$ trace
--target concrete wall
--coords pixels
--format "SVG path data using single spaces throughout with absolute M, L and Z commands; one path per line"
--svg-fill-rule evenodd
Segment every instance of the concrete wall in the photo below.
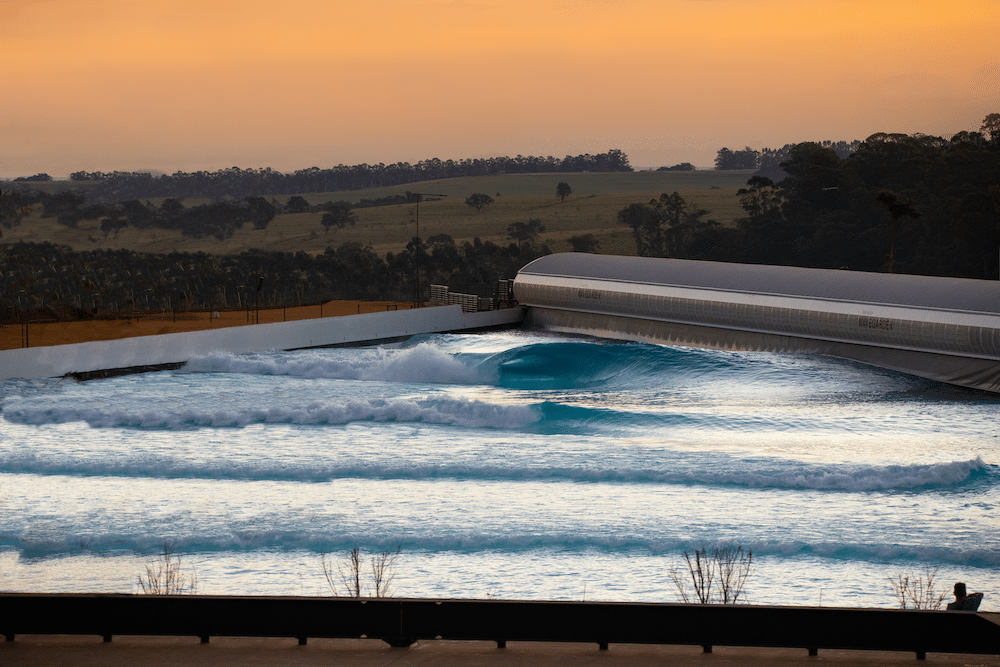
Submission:
M 193 357 L 219 351 L 238 353 L 356 344 L 389 340 L 401 340 L 417 334 L 448 332 L 492 327 L 515 326 L 523 320 L 524 312 L 519 308 L 477 313 L 463 313 L 460 305 L 254 325 L 106 341 L 0 351 L 0 379 L 53 377 L 102 370 L 183 363 Z

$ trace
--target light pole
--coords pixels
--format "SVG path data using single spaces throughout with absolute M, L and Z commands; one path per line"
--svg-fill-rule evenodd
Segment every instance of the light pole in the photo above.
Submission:
M 421 243 L 419 233 L 419 204 L 424 196 L 445 197 L 448 195 L 442 194 L 416 193 L 407 191 L 405 194 L 408 199 L 415 203 L 416 234 L 414 247 L 415 261 L 415 295 L 414 302 L 416 307 L 420 308 L 420 281 L 419 252 Z

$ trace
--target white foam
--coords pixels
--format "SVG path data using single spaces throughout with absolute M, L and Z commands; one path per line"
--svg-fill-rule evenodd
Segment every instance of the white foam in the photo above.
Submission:
M 837 561 L 944 563 L 981 568 L 994 568 L 1000 565 L 1000 552 L 982 547 L 962 549 L 911 544 L 869 544 L 849 542 L 818 542 L 751 540 L 736 542 L 727 538 L 714 539 L 710 536 L 697 542 L 680 539 L 645 539 L 633 537 L 568 533 L 535 534 L 531 533 L 499 534 L 486 531 L 478 531 L 441 534 L 410 534 L 405 539 L 405 552 L 409 554 L 421 551 L 431 553 L 492 551 L 503 553 L 533 552 L 537 554 L 550 551 L 585 553 L 589 551 L 635 554 L 636 550 L 657 554 L 678 554 L 703 549 L 743 547 L 744 552 L 752 552 L 755 560 L 764 557 L 787 559 L 816 558 Z M 175 536 L 169 542 L 177 551 L 226 552 L 262 549 L 303 550 L 323 553 L 349 550 L 360 541 L 386 548 L 394 548 L 396 540 L 377 533 L 267 529 L 255 529 Z M 125 533 L 94 533 L 61 535 L 47 539 L 28 539 L 0 530 L 0 542 L 16 539 L 25 553 L 35 557 L 78 551 L 83 547 L 94 553 L 127 549 L 140 553 L 158 553 L 164 542 L 163 537 Z
M 539 420 L 539 414 L 527 405 L 502 405 L 458 397 L 431 397 L 354 400 L 340 403 L 314 402 L 299 406 L 294 405 L 270 408 L 234 408 L 213 410 L 164 408 L 152 407 L 144 410 L 61 406 L 56 407 L 27 405 L 9 406 L 3 411 L 4 418 L 13 423 L 36 425 L 82 421 L 93 427 L 106 428 L 180 429 L 202 427 L 243 427 L 253 423 L 319 425 L 334 425 L 362 421 L 448 424 L 471 428 L 521 428 Z
M 225 373 L 394 382 L 454 384 L 478 384 L 481 380 L 476 370 L 465 365 L 452 355 L 429 343 L 423 343 L 411 348 L 374 348 L 346 353 L 340 350 L 313 351 L 270 355 L 238 355 L 227 353 L 218 353 L 195 358 L 186 364 L 185 371 L 203 373 Z

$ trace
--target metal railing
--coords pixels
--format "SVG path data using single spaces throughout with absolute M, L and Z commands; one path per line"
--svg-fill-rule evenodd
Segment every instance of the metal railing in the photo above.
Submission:
M 562 642 L 589 642 L 605 650 L 609 643 L 699 645 L 710 653 L 713 646 L 800 647 L 815 656 L 820 649 L 906 651 L 924 658 L 928 652 L 1000 654 L 1000 615 L 983 613 L 878 609 L 586 602 L 542 602 L 497 600 L 369 599 L 307 597 L 159 596 L 108 594 L 56 594 L 0 593 L 0 630 L 9 642 L 23 634 L 101 635 L 108 642 L 115 635 L 151 635 L 196 636 L 207 642 L 211 636 L 296 637 L 302 645 L 309 638 L 374 638 L 403 648 L 418 640 L 488 640 L 503 648 L 507 641 Z

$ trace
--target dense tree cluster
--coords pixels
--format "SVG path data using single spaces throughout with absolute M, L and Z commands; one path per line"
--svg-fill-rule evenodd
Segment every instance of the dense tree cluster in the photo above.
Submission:
M 813 266 L 842 266 L 870 271 L 891 270 L 903 273 L 997 279 L 1000 212 L 991 192 L 1000 184 L 1000 134 L 989 140 L 984 134 L 963 132 L 949 140 L 923 135 L 877 134 L 870 137 L 844 160 L 829 149 L 815 144 L 802 144 L 794 148 L 783 166 L 788 177 L 779 183 L 783 202 L 780 212 L 758 217 L 754 222 L 764 233 L 785 235 L 790 245 L 782 262 Z M 897 216 L 893 204 L 904 202 L 916 215 Z
M 633 204 L 619 212 L 619 221 L 633 229 L 640 254 L 744 262 L 991 279 L 998 279 L 1000 239 L 1000 114 L 990 114 L 979 132 L 962 132 L 949 139 L 931 136 L 878 133 L 859 143 L 804 143 L 786 146 L 767 159 L 783 157 L 777 166 L 782 176 L 776 180 L 758 171 L 738 193 L 745 215 L 734 228 L 722 229 L 700 216 L 675 193 L 646 204 Z M 763 161 L 760 153 L 757 167 L 767 168 Z M 752 150 L 740 151 L 747 159 Z
M 0 226 L 7 229 L 11 229 L 21 223 L 23 217 L 30 214 L 34 205 L 38 203 L 40 198 L 33 193 L 14 190 L 6 192 L 0 190 Z
M 218 201 L 226 198 L 237 199 L 260 194 L 299 194 L 354 190 L 401 185 L 434 179 L 519 173 L 596 172 L 632 171 L 627 155 L 617 148 L 602 154 L 569 156 L 565 158 L 526 156 L 450 160 L 430 159 L 415 163 L 340 165 L 326 169 L 314 167 L 287 174 L 271 169 L 242 169 L 234 167 L 213 172 L 204 171 L 155 176 L 146 172 L 76 172 L 70 176 L 75 181 L 101 180 L 87 195 L 95 201 L 115 202 L 133 199 L 168 197 L 200 197 Z
M 194 238 L 214 237 L 221 240 L 231 237 L 235 230 L 250 222 L 255 229 L 264 229 L 274 218 L 278 209 L 275 202 L 262 197 L 250 196 L 235 202 L 223 201 L 186 208 L 178 198 L 168 198 L 158 207 L 147 201 L 129 200 L 114 204 L 100 204 L 82 205 L 85 198 L 80 191 L 67 191 L 54 195 L 40 197 L 45 207 L 44 217 L 56 217 L 60 224 L 75 228 L 81 220 L 100 219 L 100 228 L 105 237 L 112 233 L 116 235 L 123 229 L 130 226 L 139 229 L 159 228 L 180 230 L 183 235 Z
M 713 220 L 701 220 L 709 212 L 688 204 L 678 192 L 670 194 L 664 193 L 657 199 L 652 200 L 647 204 L 633 204 L 621 210 L 618 215 L 619 222 L 632 228 L 638 256 L 657 257 L 680 257 L 687 258 L 703 256 L 719 244 L 718 234 L 719 224 Z
M 656 171 L 695 171 L 696 169 L 694 165 L 689 162 L 685 162 L 669 166 L 663 166 L 659 167 Z M 728 150 L 727 148 L 722 150 Z
M 795 144 L 787 144 L 778 149 L 765 148 L 760 151 L 747 147 L 740 151 L 732 151 L 727 148 L 720 149 L 715 160 L 715 169 L 720 170 L 757 170 L 757 175 L 764 176 L 776 182 L 787 176 L 781 168 L 781 163 L 789 159 L 790 151 Z M 836 142 L 828 141 L 819 142 L 818 145 L 833 151 L 841 158 L 846 158 L 860 147 L 861 142 L 856 140 L 852 142 L 840 141 Z M 678 165 L 668 169 L 675 170 L 683 165 Z
M 248 299 L 255 300 L 259 276 L 263 277 L 260 306 L 297 305 L 335 299 L 412 300 L 417 266 L 420 270 L 421 299 L 428 299 L 430 284 L 495 284 L 498 279 L 513 277 L 523 265 L 550 250 L 537 244 L 537 235 L 545 227 L 530 220 L 506 246 L 478 239 L 457 245 L 449 235 L 435 235 L 425 242 L 415 238 L 404 251 L 379 257 L 371 247 L 351 241 L 317 254 L 249 251 L 236 255 L 213 256 L 202 253 L 145 254 L 124 250 L 75 251 L 55 244 L 18 243 L 0 246 L 0 320 L 17 318 L 19 312 L 30 311 L 36 316 L 91 317 L 112 311 L 150 311 L 178 309 L 217 309 L 245 307 Z
M 118 171 L 112 172 L 103 172 L 97 171 L 93 172 L 81 171 L 70 173 L 70 179 L 77 182 L 94 181 L 99 181 L 109 179 L 115 177 L 116 175 L 120 177 L 128 175 L 139 177 L 145 176 L 150 177 L 152 174 L 148 172 L 122 172 Z
M 351 204 L 346 201 L 339 201 L 337 202 L 328 202 L 325 206 L 325 212 L 322 218 L 321 223 L 327 233 L 328 233 L 331 227 L 343 228 L 348 224 L 353 227 L 356 223 L 356 215 L 353 213 Z

